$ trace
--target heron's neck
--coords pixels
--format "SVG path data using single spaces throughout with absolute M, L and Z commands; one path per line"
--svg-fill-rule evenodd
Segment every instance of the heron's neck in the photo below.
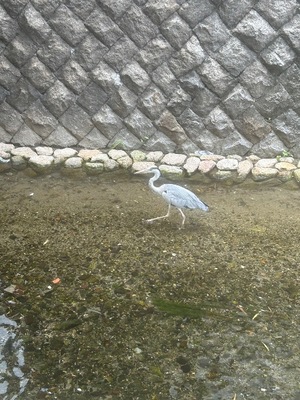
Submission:
M 152 173 L 154 173 L 153 178 L 152 176 L 149 180 L 149 186 L 151 189 L 152 190 L 157 193 L 160 193 L 159 188 L 154 185 L 154 183 L 160 176 L 160 171 L 158 170 L 156 170 Z

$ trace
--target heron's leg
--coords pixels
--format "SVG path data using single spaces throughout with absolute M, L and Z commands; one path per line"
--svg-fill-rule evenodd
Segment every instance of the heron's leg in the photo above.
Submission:
M 170 214 L 170 210 L 171 206 L 169 203 L 167 214 L 163 216 L 157 217 L 150 219 L 145 220 L 148 222 L 150 222 L 160 219 L 168 218 Z
M 177 208 L 178 210 L 181 214 L 183 219 L 182 218 L 182 223 L 181 227 L 183 227 L 186 219 L 186 217 L 182 210 L 179 208 Z

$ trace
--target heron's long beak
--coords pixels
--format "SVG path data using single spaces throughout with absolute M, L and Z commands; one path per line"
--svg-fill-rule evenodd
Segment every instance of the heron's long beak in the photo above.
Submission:
M 152 172 L 148 169 L 150 168 L 145 168 L 147 169 L 143 169 L 135 172 L 134 174 L 144 174 Z

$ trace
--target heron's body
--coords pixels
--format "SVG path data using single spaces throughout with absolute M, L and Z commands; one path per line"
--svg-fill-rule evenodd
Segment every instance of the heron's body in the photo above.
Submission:
M 185 216 L 182 210 L 183 208 L 188 209 L 200 209 L 203 211 L 208 211 L 209 207 L 203 202 L 192 192 L 178 185 L 172 184 L 164 184 L 160 186 L 155 186 L 154 183 L 160 176 L 160 170 L 156 167 L 151 167 L 145 170 L 139 171 L 136 173 L 154 173 L 153 177 L 150 178 L 149 182 L 149 186 L 151 190 L 160 195 L 169 205 L 167 214 L 163 216 L 154 218 L 147 220 L 149 222 L 159 219 L 165 218 L 169 217 L 171 205 L 178 209 L 182 216 L 182 227 L 185 222 Z

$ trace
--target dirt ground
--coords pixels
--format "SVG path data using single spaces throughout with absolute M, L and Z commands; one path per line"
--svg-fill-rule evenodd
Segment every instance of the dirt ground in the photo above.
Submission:
M 300 191 L 259 187 L 255 189 L 209 187 L 186 181 L 180 183 L 193 191 L 210 206 L 210 212 L 188 211 L 185 229 L 179 230 L 181 218 L 177 210 L 173 210 L 169 219 L 146 224 L 143 220 L 166 213 L 167 205 L 147 188 L 147 177 L 105 174 L 99 177 L 80 180 L 50 176 L 35 178 L 13 175 L 0 175 L 0 286 L 2 293 L 0 311 L 18 323 L 18 338 L 24 342 L 25 361 L 24 374 L 29 380 L 24 394 L 16 397 L 22 399 L 112 399 L 187 400 L 300 399 L 299 295 L 300 247 Z M 17 391 L 12 381 L 6 398 L 10 400 Z

